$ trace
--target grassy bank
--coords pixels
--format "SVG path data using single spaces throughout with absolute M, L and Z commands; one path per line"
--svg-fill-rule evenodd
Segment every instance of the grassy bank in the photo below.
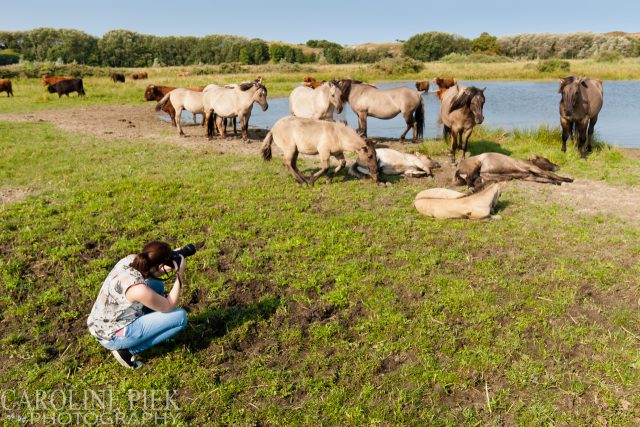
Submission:
M 57 95 L 48 93 L 40 84 L 39 78 L 12 78 L 15 98 L 3 99 L 4 93 L 0 95 L 0 112 L 26 112 L 40 109 L 61 108 L 72 106 L 87 106 L 120 103 L 135 104 L 143 101 L 144 88 L 150 83 L 182 87 L 198 86 L 211 83 L 224 84 L 252 80 L 258 75 L 263 76 L 271 97 L 288 96 L 292 89 L 299 85 L 304 76 L 311 75 L 320 80 L 347 77 L 371 82 L 413 80 L 429 80 L 436 76 L 454 76 L 461 80 L 540 80 L 555 81 L 560 77 L 571 73 L 606 80 L 636 80 L 640 74 L 640 59 L 625 59 L 617 63 L 604 63 L 587 60 L 572 60 L 569 72 L 542 73 L 537 70 L 535 61 L 527 61 L 496 63 L 447 63 L 441 62 L 425 63 L 423 71 L 417 72 L 388 71 L 373 64 L 339 65 L 295 64 L 252 66 L 243 66 L 231 73 L 211 71 L 211 74 L 196 74 L 203 71 L 197 67 L 180 67 L 148 68 L 149 79 L 142 81 L 127 80 L 126 84 L 114 83 L 106 76 L 84 78 L 84 84 L 87 95 L 85 99 L 58 100 Z M 193 72 L 191 77 L 177 77 L 178 72 Z
M 433 184 L 428 180 L 401 180 L 389 188 L 339 175 L 330 186 L 320 183 L 312 190 L 295 185 L 278 160 L 266 164 L 258 156 L 219 154 L 207 148 L 184 148 L 157 141 L 116 141 L 67 133 L 50 125 L 0 122 L 0 179 L 4 203 L 0 207 L 0 242 L 1 384 L 35 397 L 36 390 L 113 390 L 115 407 L 130 416 L 145 414 L 140 401 L 130 409 L 127 396 L 132 390 L 175 389 L 177 406 L 169 411 L 183 425 L 466 425 L 509 424 L 630 425 L 640 418 L 637 293 L 640 260 L 639 231 L 614 216 L 584 216 L 568 204 L 539 200 L 520 187 L 509 185 L 500 202 L 502 221 L 433 221 L 417 215 L 411 204 L 415 193 Z M 116 260 L 158 236 L 176 245 L 193 242 L 201 249 L 189 260 L 182 304 L 189 312 L 189 327 L 172 342 L 146 353 L 143 369 L 126 372 L 88 334 L 84 323 L 103 279 Z M 553 131 L 531 132 L 483 131 L 472 138 L 471 150 L 500 149 L 524 158 L 531 150 L 560 162 L 564 173 L 605 180 L 616 186 L 636 185 L 640 165 L 610 148 L 599 149 L 582 164 L 572 152 L 560 156 Z M 13 425 L 8 415 L 29 414 L 26 404 L 9 396 L 3 422 Z M 426 141 L 421 150 L 441 155 L 446 147 L 439 141 Z

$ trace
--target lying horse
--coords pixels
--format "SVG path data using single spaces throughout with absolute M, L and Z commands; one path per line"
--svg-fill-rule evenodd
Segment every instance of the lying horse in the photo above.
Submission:
M 340 87 L 343 93 L 343 100 L 348 101 L 351 108 L 358 117 L 359 126 L 358 131 L 365 136 L 367 135 L 367 117 L 371 116 L 380 119 L 390 119 L 401 113 L 406 123 L 406 128 L 402 133 L 399 139 L 402 143 L 409 129 L 413 128 L 413 140 L 421 139 L 424 131 L 424 104 L 423 93 L 406 87 L 398 87 L 387 89 L 379 89 L 374 86 L 357 81 L 348 79 L 339 81 Z
M 474 126 L 483 122 L 483 106 L 485 101 L 484 92 L 485 89 L 456 85 L 446 90 L 441 100 L 440 119 L 443 125 L 443 136 L 445 140 L 451 135 L 451 148 L 449 156 L 452 164 L 455 164 L 455 155 L 457 148 L 462 148 L 462 159 L 466 158 L 465 157 L 468 141 Z
M 439 164 L 426 155 L 416 152 L 412 154 L 404 153 L 392 149 L 382 148 L 378 148 L 376 152 L 378 172 L 387 175 L 402 175 L 410 177 L 416 177 L 433 176 L 432 169 L 440 168 Z M 349 169 L 349 174 L 353 176 L 360 177 L 364 175 L 369 175 L 369 169 L 367 165 L 362 163 L 357 159 Z
M 267 88 L 257 79 L 256 81 L 234 85 L 226 86 L 210 85 L 205 88 L 203 100 L 204 105 L 205 119 L 207 126 L 207 136 L 212 139 L 214 131 L 214 124 L 221 134 L 222 138 L 226 138 L 226 128 L 222 129 L 223 120 L 226 118 L 238 118 L 241 126 L 243 138 L 245 143 L 249 143 L 248 124 L 254 103 L 258 103 L 264 112 L 268 109 L 267 94 Z
M 156 105 L 155 110 L 160 111 L 169 101 L 174 106 L 176 119 L 175 122 L 181 136 L 185 135 L 181 126 L 181 114 L 184 109 L 194 114 L 201 113 L 204 115 L 203 100 L 203 93 L 201 92 L 183 88 L 176 88 L 167 93 Z
M 602 81 L 585 78 L 578 79 L 574 75 L 561 79 L 559 91 L 562 95 L 559 108 L 562 131 L 562 152 L 566 152 L 566 142 L 569 137 L 573 138 L 574 128 L 578 133 L 578 146 L 580 153 L 582 159 L 586 159 L 586 152 L 591 151 L 591 144 L 595 125 L 598 119 L 598 116 L 603 104 L 603 92 Z
M 290 109 L 291 115 L 299 117 L 327 120 L 333 119 L 334 108 L 339 115 L 343 109 L 342 92 L 339 87 L 337 81 L 329 81 L 321 84 L 315 89 L 304 86 L 299 86 L 292 91 L 289 98 Z
M 475 189 L 479 189 L 492 182 L 505 181 L 515 179 L 559 185 L 564 182 L 573 182 L 572 178 L 563 177 L 549 171 L 544 170 L 531 162 L 514 158 L 498 153 L 484 153 L 479 155 L 473 156 L 460 162 L 454 176 L 454 185 L 465 185 Z
M 492 212 L 496 205 L 503 189 L 505 183 L 502 182 L 493 184 L 481 191 L 471 195 L 466 195 L 445 189 L 433 189 L 428 192 L 421 192 L 414 201 L 414 206 L 421 214 L 436 218 L 460 218 L 481 219 L 490 217 Z
M 299 184 L 306 184 L 312 186 L 318 178 L 329 171 L 330 159 L 332 155 L 339 160 L 339 164 L 329 176 L 329 180 L 345 166 L 344 152 L 355 152 L 358 157 L 358 161 L 367 166 L 373 179 L 378 182 L 376 151 L 372 142 L 363 138 L 352 128 L 342 123 L 302 118 L 290 116 L 278 120 L 265 138 L 261 148 L 263 159 L 269 161 L 272 157 L 271 144 L 275 143 L 284 154 L 284 164 Z M 321 162 L 321 169 L 309 178 L 302 177 L 296 166 L 296 161 L 299 153 L 312 155 L 319 154 Z

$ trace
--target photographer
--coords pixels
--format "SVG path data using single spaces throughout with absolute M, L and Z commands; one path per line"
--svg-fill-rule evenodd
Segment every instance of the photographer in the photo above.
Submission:
M 143 251 L 138 254 L 132 254 L 120 260 L 105 279 L 87 322 L 90 333 L 106 348 L 110 350 L 119 363 L 128 368 L 138 368 L 142 364 L 134 359 L 134 355 L 171 338 L 185 327 L 187 322 L 186 312 L 177 306 L 186 262 L 183 255 L 187 256 L 195 253 L 195 248 L 190 244 L 186 249 L 173 251 L 167 243 L 159 241 L 153 241 L 144 246 Z M 164 297 L 164 282 L 158 278 L 174 270 L 177 278 L 168 296 Z

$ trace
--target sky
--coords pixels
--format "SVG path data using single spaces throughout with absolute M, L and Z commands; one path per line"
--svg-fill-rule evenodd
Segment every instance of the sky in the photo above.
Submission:
M 640 32 L 640 0 L 579 1 L 543 0 L 520 2 L 516 0 L 465 0 L 425 1 L 415 0 L 351 1 L 345 0 L 299 1 L 258 1 L 254 0 L 228 1 L 107 0 L 103 2 L 70 0 L 56 0 L 53 8 L 51 1 L 25 1 L 4 1 L 0 18 L 0 30 L 27 30 L 40 27 L 72 28 L 97 36 L 114 29 L 126 29 L 146 34 L 203 36 L 209 34 L 230 34 L 253 38 L 291 43 L 303 43 L 310 39 L 325 39 L 346 45 L 374 42 L 391 42 L 407 39 L 416 34 L 429 31 L 440 31 L 458 34 L 468 38 L 474 38 L 484 31 L 497 36 L 536 32 L 564 33 L 582 31 L 599 33 L 613 31 Z

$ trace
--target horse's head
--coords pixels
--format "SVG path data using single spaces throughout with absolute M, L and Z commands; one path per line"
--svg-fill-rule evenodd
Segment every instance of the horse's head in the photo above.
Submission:
M 574 108 L 576 108 L 581 99 L 580 92 L 580 86 L 587 87 L 586 80 L 583 78 L 579 79 L 572 75 L 565 78 L 561 78 L 559 91 L 562 95 L 561 104 L 563 107 L 565 114 L 572 116 Z
M 254 102 L 257 102 L 261 107 L 263 112 L 268 109 L 267 94 L 267 88 L 263 85 L 255 81 L 254 86 L 256 90 L 253 97 Z
M 147 86 L 147 87 L 144 94 L 144 99 L 147 101 L 151 101 L 155 100 L 155 86 L 152 84 L 151 84 Z
M 339 86 L 338 82 L 334 80 L 328 82 L 329 90 L 329 100 L 336 110 L 339 115 L 343 109 L 343 93 Z
M 484 120 L 483 111 L 483 107 L 485 100 L 484 92 L 487 88 L 480 89 L 473 87 L 467 87 L 453 102 L 450 108 L 450 112 L 454 111 L 463 107 L 468 107 L 474 117 L 475 124 L 482 124 Z
M 366 165 L 369 170 L 369 173 L 372 179 L 376 182 L 380 182 L 378 174 L 378 164 L 375 147 L 373 141 L 367 138 L 363 138 L 365 145 L 357 151 L 357 155 L 359 160 L 361 164 Z

